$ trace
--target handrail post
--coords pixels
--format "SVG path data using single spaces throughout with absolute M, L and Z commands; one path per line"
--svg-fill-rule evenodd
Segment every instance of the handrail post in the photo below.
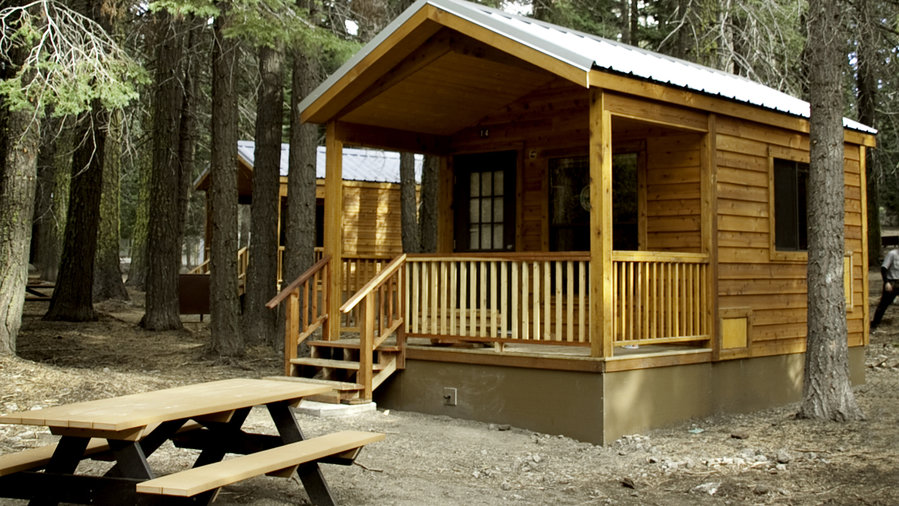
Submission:
M 323 268 L 323 274 L 321 283 L 322 311 L 324 318 L 322 324 L 322 338 L 327 340 L 327 336 L 330 336 L 331 315 L 332 313 L 331 309 L 332 299 L 330 289 L 331 267 L 331 262 L 327 262 Z
M 372 400 L 373 358 L 373 349 L 375 322 L 374 320 L 375 314 L 374 294 L 377 292 L 372 292 L 365 296 L 364 300 L 362 301 L 361 316 L 359 370 L 357 376 L 357 382 L 363 386 L 363 399 L 368 400 Z
M 297 358 L 297 337 L 299 333 L 299 301 L 298 290 L 294 290 L 289 296 L 285 309 L 285 341 L 284 368 L 286 376 L 291 376 L 291 359 Z

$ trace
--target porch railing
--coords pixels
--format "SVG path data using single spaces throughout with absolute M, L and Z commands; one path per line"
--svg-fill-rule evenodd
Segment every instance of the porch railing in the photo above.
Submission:
M 298 345 L 320 328 L 323 335 L 328 336 L 328 309 L 331 299 L 329 292 L 330 266 L 330 256 L 323 256 L 320 260 L 290 284 L 282 289 L 278 294 L 265 305 L 272 310 L 285 300 L 285 350 L 284 357 L 285 375 L 291 375 L 291 359 L 297 358 Z
M 485 253 L 466 255 L 409 255 L 407 259 L 407 335 L 474 341 L 505 342 L 538 342 L 552 344 L 589 346 L 589 305 L 587 300 L 589 255 L 581 253 L 523 254 L 502 254 Z
M 613 345 L 657 344 L 708 340 L 710 336 L 710 321 L 708 283 L 708 255 L 703 254 L 635 251 L 615 251 L 613 255 Z
M 406 262 L 406 328 L 408 336 L 451 340 L 589 346 L 591 341 L 589 291 L 589 254 L 571 253 L 408 255 Z M 611 338 L 615 346 L 708 340 L 710 332 L 707 255 L 687 253 L 615 251 L 613 255 L 613 334 Z

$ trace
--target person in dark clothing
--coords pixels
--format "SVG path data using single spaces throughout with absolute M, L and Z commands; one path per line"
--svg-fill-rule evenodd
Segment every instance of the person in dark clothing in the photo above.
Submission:
M 880 322 L 886 310 L 892 303 L 899 293 L 899 249 L 891 249 L 885 256 L 881 269 L 883 284 L 882 296 L 877 307 L 870 327 L 872 331 L 876 329 Z

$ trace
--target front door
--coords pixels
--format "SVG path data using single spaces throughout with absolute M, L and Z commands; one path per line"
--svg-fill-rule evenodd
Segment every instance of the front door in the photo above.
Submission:
M 518 155 L 514 150 L 490 153 L 459 155 L 455 157 L 453 163 L 456 176 L 455 207 L 455 251 L 510 251 L 515 249 L 515 179 Z

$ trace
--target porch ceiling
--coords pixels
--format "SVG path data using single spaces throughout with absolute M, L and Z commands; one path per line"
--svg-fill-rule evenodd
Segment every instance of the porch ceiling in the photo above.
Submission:
M 385 73 L 344 107 L 338 116 L 341 122 L 433 135 L 446 136 L 477 124 L 479 120 L 556 79 L 553 74 L 531 64 L 501 52 L 449 29 L 443 29 Z

